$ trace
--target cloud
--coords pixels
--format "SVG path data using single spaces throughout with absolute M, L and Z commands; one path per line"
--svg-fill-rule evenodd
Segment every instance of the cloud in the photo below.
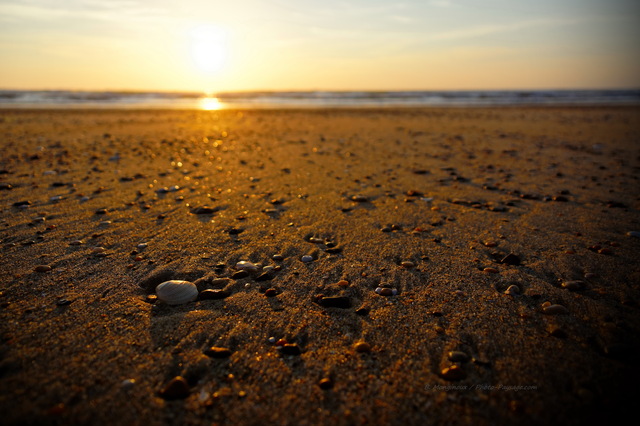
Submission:
M 524 21 L 506 24 L 483 25 L 437 33 L 430 36 L 429 39 L 439 41 L 467 39 L 485 36 L 494 34 L 511 32 L 531 28 L 540 28 L 570 25 L 580 22 L 580 19 L 539 19 L 537 20 Z

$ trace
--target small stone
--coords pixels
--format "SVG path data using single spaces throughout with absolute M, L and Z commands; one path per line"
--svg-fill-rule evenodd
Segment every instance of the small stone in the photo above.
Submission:
M 500 272 L 496 269 L 491 267 L 487 267 L 483 269 L 483 272 L 487 273 L 491 273 L 494 274 Z
M 204 351 L 204 354 L 208 356 L 209 357 L 218 359 L 227 358 L 231 356 L 232 352 L 230 349 L 222 347 L 210 347 Z
M 304 255 L 303 257 L 302 255 L 301 261 L 307 263 L 312 262 L 314 260 L 312 256 L 310 255 Z
M 463 379 L 467 376 L 462 368 L 457 365 L 453 365 L 445 368 L 441 371 L 441 375 L 445 380 L 454 381 Z
M 26 200 L 25 201 L 21 201 L 13 203 L 13 206 L 17 207 L 21 207 L 30 206 L 32 203 L 30 201 Z
M 274 272 L 271 271 L 273 270 L 267 270 L 267 271 L 261 274 L 257 277 L 256 276 L 255 281 L 259 281 L 257 282 L 272 280 L 275 276 Z
M 359 353 L 367 353 L 371 352 L 371 347 L 368 343 L 364 342 L 359 342 L 354 345 L 354 350 Z
M 236 263 L 235 268 L 238 270 L 242 270 L 250 272 L 257 272 L 260 268 L 260 266 L 251 262 L 247 261 L 241 261 Z
M 638 231 L 628 231 L 626 234 L 626 235 L 631 237 L 640 238 L 640 232 Z
M 450 351 L 448 354 L 448 359 L 453 362 L 462 362 L 460 363 L 468 362 L 470 359 L 469 355 L 461 351 Z
M 298 345 L 294 343 L 286 343 L 280 347 L 281 349 L 281 353 L 285 355 L 300 355 L 301 351 Z
M 96 209 L 95 214 L 99 215 L 103 215 L 107 213 L 108 212 L 107 209 L 103 208 L 97 210 Z
M 130 379 L 126 379 L 121 382 L 121 388 L 125 390 L 129 390 L 129 389 L 133 388 L 136 383 L 136 380 L 132 378 Z
M 278 292 L 277 289 L 273 288 L 270 288 L 266 290 L 264 294 L 265 294 L 266 297 L 273 297 L 277 296 Z
M 48 272 L 52 270 L 51 266 L 47 265 L 39 265 L 34 268 L 35 273 L 36 272 Z
M 330 307 L 346 309 L 351 307 L 351 301 L 349 297 L 343 296 L 329 296 L 327 297 L 323 297 L 319 300 L 319 304 L 324 307 Z
M 283 261 L 284 260 L 284 256 L 279 254 L 276 254 L 272 256 L 272 260 L 279 262 Z
M 137 248 L 142 250 L 143 249 L 147 248 L 148 244 L 146 243 L 141 243 L 137 245 Z
M 401 261 L 401 266 L 408 269 L 410 268 L 414 268 L 415 266 L 415 264 L 413 262 L 409 261 L 403 261 L 402 263 Z
M 271 344 L 275 344 L 277 340 L 276 339 L 276 338 L 272 336 L 268 338 L 268 342 Z
M 319 387 L 324 390 L 328 390 L 332 388 L 333 386 L 333 381 L 329 378 L 324 378 L 320 380 L 318 384 Z
M 505 290 L 504 294 L 505 294 L 514 296 L 522 294 L 520 288 L 516 285 L 511 285 Z
M 370 308 L 367 306 L 362 306 L 355 311 L 356 314 L 362 316 L 368 315 L 370 311 Z
M 336 285 L 340 287 L 345 288 L 349 286 L 349 282 L 346 280 L 341 280 L 336 283 Z
M 382 296 L 394 296 L 397 294 L 397 290 L 395 289 L 384 287 L 379 287 L 374 291 L 378 294 Z
M 575 291 L 580 290 L 584 288 L 585 284 L 583 281 L 577 280 L 573 280 L 571 281 L 567 281 L 563 282 L 561 286 L 566 289 L 573 291 Z
M 248 277 L 251 274 L 245 270 L 241 270 L 232 274 L 231 277 L 234 280 L 236 280 Z
M 57 306 L 67 306 L 71 304 L 73 302 L 67 299 L 63 298 L 61 299 L 59 299 L 56 303 Z
M 212 214 L 216 212 L 216 208 L 214 208 L 206 206 L 199 206 L 192 209 L 191 209 L 190 213 L 193 214 L 199 215 L 204 214 Z
M 183 399 L 189 396 L 190 392 L 189 386 L 186 380 L 182 376 L 177 376 L 167 383 L 167 385 L 158 393 L 162 398 L 168 400 Z
M 81 240 L 74 240 L 70 242 L 69 245 L 74 246 L 82 245 L 84 242 Z
M 199 299 L 202 300 L 218 300 L 223 299 L 229 296 L 229 293 L 224 290 L 220 289 L 208 289 L 201 291 L 199 294 Z
M 351 200 L 357 202 L 367 202 L 369 201 L 368 197 L 367 197 L 363 195 L 355 195 L 351 197 Z
M 551 305 L 544 306 L 542 310 L 544 314 L 552 315 L 567 314 L 569 311 L 564 306 L 557 304 L 549 304 Z
M 519 265 L 521 260 L 520 260 L 519 256 L 516 255 L 512 253 L 508 253 L 504 258 L 502 258 L 501 262 L 502 264 L 515 265 L 513 266 Z

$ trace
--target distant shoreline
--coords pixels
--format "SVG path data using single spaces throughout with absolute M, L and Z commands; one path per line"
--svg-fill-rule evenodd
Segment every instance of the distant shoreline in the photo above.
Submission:
M 19 90 L 0 90 L 0 108 L 39 109 L 77 109 L 81 108 L 98 109 L 163 109 L 192 110 L 251 109 L 296 109 L 331 108 L 442 107 L 525 106 L 551 105 L 560 106 L 587 105 L 631 105 L 640 104 L 640 89 L 606 90 L 501 90 L 467 91 L 280 91 L 224 92 L 209 96 L 193 92 L 152 92 L 47 90 L 41 91 Z

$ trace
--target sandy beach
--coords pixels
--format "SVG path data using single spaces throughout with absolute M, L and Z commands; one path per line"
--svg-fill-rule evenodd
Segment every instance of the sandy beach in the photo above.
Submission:
M 547 107 L 208 111 L 0 110 L 0 407 L 4 425 L 135 425 L 265 424 L 404 425 L 584 424 L 610 420 L 632 406 L 640 378 L 640 107 Z M 156 286 L 172 279 L 195 283 L 198 299 L 173 306 L 156 297 Z

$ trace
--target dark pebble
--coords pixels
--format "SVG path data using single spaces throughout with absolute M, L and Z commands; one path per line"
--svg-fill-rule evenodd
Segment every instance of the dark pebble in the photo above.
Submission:
M 227 231 L 230 235 L 237 235 L 243 232 L 244 230 L 245 229 L 237 228 L 232 228 Z
M 463 379 L 467 376 L 466 375 L 463 369 L 457 365 L 453 365 L 445 368 L 441 371 L 441 377 L 447 380 L 451 381 L 455 381 Z
M 158 393 L 162 398 L 168 400 L 183 399 L 189 396 L 190 392 L 189 386 L 186 380 L 182 376 L 177 376 L 167 383 L 167 385 Z
M 222 347 L 210 347 L 204 351 L 204 354 L 212 358 L 220 359 L 223 358 L 227 358 L 231 356 L 232 352 L 230 349 Z
M 205 206 L 199 206 L 195 208 L 194 208 L 189 212 L 192 214 L 212 214 L 216 212 L 216 209 L 211 207 Z
M 6 183 L 0 183 L 0 190 L 10 190 L 14 187 L 10 184 Z
M 229 296 L 229 293 L 224 290 L 220 289 L 206 289 L 199 293 L 199 299 L 202 300 L 216 300 L 223 299 Z
M 278 292 L 277 289 L 273 288 L 270 288 L 266 290 L 264 294 L 265 294 L 266 297 L 273 297 L 277 296 Z
M 280 349 L 282 354 L 287 355 L 300 355 L 301 351 L 298 345 L 294 343 L 287 343 L 280 347 Z
M 56 305 L 61 306 L 66 306 L 71 304 L 72 302 L 66 299 L 59 299 L 56 303 Z
M 241 270 L 232 274 L 231 277 L 232 279 L 236 280 L 248 277 L 250 273 L 245 270 Z
M 47 265 L 39 265 L 34 268 L 35 272 L 47 272 L 52 270 L 51 266 Z
M 99 209 L 95 211 L 95 214 L 100 215 L 106 214 L 107 213 L 107 209 L 103 208 L 101 209 Z
M 31 202 L 27 200 L 23 201 L 21 201 L 13 203 L 13 206 L 18 207 L 24 206 L 28 206 L 31 205 Z
M 560 195 L 559 196 L 555 196 L 551 199 L 554 201 L 559 202 L 567 202 L 568 200 L 568 198 L 564 196 Z
M 369 314 L 370 310 L 370 308 L 366 306 L 364 306 L 359 308 L 354 312 L 358 315 L 364 316 Z
M 275 276 L 273 272 L 269 271 L 263 273 L 254 279 L 259 282 L 261 281 L 265 281 L 272 280 Z
M 519 265 L 521 260 L 520 260 L 519 256 L 516 255 L 512 253 L 508 253 L 503 259 L 502 257 L 501 263 L 511 265 Z
M 318 385 L 321 389 L 326 390 L 333 388 L 333 381 L 329 378 L 324 378 L 319 381 Z
M 327 297 L 323 297 L 319 300 L 319 304 L 324 307 L 332 307 L 345 309 L 351 307 L 351 302 L 349 298 L 345 296 L 329 296 Z
M 332 254 L 336 254 L 342 252 L 342 248 L 340 247 L 331 247 L 324 250 L 328 253 Z

